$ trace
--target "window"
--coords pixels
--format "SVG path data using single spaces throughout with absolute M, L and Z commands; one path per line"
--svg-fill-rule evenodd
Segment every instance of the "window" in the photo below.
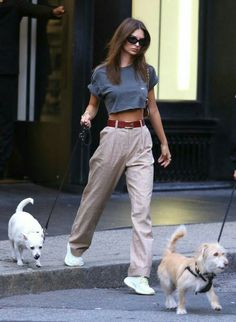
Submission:
M 147 54 L 147 61 L 156 68 L 160 80 L 157 92 L 157 98 L 164 101 L 193 100 L 197 100 L 198 58 L 198 31 L 199 9 L 199 0 L 149 0 L 148 3 L 144 0 L 133 0 L 132 5 L 132 14 L 134 18 L 141 19 L 147 27 L 151 35 L 152 42 Z
M 22 19 L 20 30 L 20 55 L 19 57 L 20 67 L 18 87 L 18 120 L 29 121 L 33 121 L 37 120 L 49 122 L 60 122 L 61 112 L 61 86 L 62 80 L 61 65 L 62 61 L 61 57 L 62 53 L 62 19 L 31 19 L 26 17 Z M 32 0 L 31 2 L 35 4 L 55 6 L 61 5 L 59 0 Z

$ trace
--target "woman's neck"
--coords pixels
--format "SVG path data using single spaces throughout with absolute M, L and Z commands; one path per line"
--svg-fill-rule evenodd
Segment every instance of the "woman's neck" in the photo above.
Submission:
M 132 64 L 133 60 L 131 56 L 130 55 L 126 53 L 123 53 L 121 54 L 120 67 L 127 67 L 127 66 Z

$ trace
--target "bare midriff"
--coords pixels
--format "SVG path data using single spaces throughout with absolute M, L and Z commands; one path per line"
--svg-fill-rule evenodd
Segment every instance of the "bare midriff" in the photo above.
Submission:
M 143 119 L 143 109 L 139 108 L 136 109 L 128 110 L 127 110 L 115 113 L 111 113 L 109 116 L 110 121 L 111 120 L 126 121 L 131 122 L 141 120 Z

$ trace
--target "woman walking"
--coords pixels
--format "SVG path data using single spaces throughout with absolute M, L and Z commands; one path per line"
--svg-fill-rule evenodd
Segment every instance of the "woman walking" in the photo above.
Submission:
M 149 285 L 148 281 L 152 264 L 152 246 L 153 240 L 150 207 L 153 185 L 153 168 L 152 141 L 150 133 L 143 119 L 144 110 L 148 98 L 149 115 L 150 121 L 161 145 L 161 154 L 158 160 L 161 166 L 165 167 L 169 165 L 171 158 L 166 137 L 163 128 L 160 115 L 155 101 L 154 88 L 158 81 L 154 68 L 146 63 L 145 53 L 150 44 L 150 36 L 145 26 L 141 21 L 131 18 L 127 18 L 120 25 L 115 32 L 109 44 L 109 49 L 106 61 L 95 69 L 88 87 L 91 94 L 88 106 L 81 118 L 81 124 L 89 127 L 98 110 L 100 99 L 104 100 L 109 116 L 107 126 L 100 132 L 100 143 L 90 161 L 90 171 L 87 185 L 84 190 L 79 209 L 73 225 L 67 248 L 67 252 L 64 263 L 69 266 L 82 266 L 84 262 L 81 256 L 90 246 L 95 229 L 107 201 L 119 180 L 123 172 L 125 172 L 127 187 L 131 203 L 131 216 L 133 228 L 130 252 L 130 265 L 128 271 L 128 277 L 124 279 L 125 284 L 140 294 L 150 295 L 156 293 Z

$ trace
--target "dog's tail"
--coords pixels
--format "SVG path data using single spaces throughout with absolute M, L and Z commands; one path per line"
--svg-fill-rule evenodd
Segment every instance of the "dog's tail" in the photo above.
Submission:
M 185 226 L 183 225 L 182 225 L 178 227 L 172 235 L 169 241 L 165 250 L 165 254 L 171 253 L 175 253 L 176 249 L 176 243 L 179 239 L 184 237 L 186 235 L 187 231 Z
M 27 198 L 23 200 L 18 204 L 18 205 L 16 209 L 16 213 L 17 212 L 23 211 L 23 208 L 29 203 L 33 204 L 34 202 L 35 201 L 31 198 Z

